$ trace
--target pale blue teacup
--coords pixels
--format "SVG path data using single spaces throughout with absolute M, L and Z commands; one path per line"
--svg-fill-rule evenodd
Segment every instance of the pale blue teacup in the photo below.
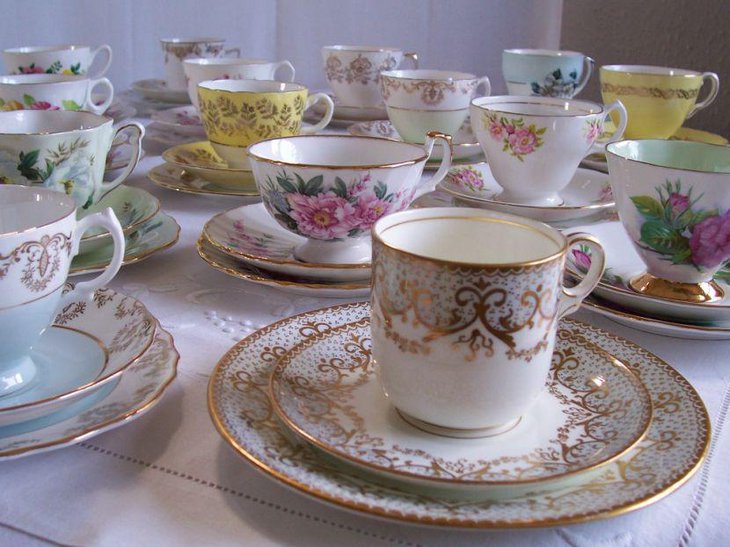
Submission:
M 509 95 L 524 95 L 572 98 L 582 90 L 592 74 L 594 63 L 593 59 L 579 52 L 541 49 L 505 49 L 503 53 L 502 70 Z

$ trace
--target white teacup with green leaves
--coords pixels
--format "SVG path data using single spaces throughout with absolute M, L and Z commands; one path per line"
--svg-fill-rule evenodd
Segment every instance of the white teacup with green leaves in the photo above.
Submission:
M 0 112 L 0 184 L 17 184 L 29 186 L 42 186 L 62 192 L 73 197 L 77 205 L 79 216 L 84 216 L 85 211 L 110 191 L 126 180 L 138 163 L 144 127 L 134 121 L 114 129 L 112 119 L 87 112 L 21 110 L 23 111 Z M 129 163 L 116 178 L 110 181 L 104 181 L 105 159 L 114 139 L 122 132 L 129 132 L 129 142 L 132 148 Z
M 74 111 L 85 110 L 98 114 L 102 114 L 109 108 L 114 96 L 114 89 L 108 78 L 89 79 L 84 76 L 56 74 L 22 74 L 14 75 L 0 76 L 0 110 L 69 110 Z M 92 99 L 92 90 L 95 95 L 102 94 L 105 98 L 101 103 L 97 104 Z

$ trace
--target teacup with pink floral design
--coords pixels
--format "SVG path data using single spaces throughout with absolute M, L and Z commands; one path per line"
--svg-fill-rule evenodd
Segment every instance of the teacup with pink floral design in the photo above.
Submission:
M 581 160 L 588 155 L 603 150 L 606 143 L 620 139 L 626 126 L 626 112 L 619 100 L 607 106 L 585 101 L 542 97 L 495 96 L 475 99 L 471 104 L 471 119 L 472 127 L 488 160 L 493 175 L 504 191 L 496 198 L 505 202 L 541 206 L 561 206 L 565 200 L 559 194 L 570 182 Z M 605 121 L 613 110 L 618 112 L 620 121 L 618 128 L 609 141 L 597 142 Z
M 83 76 L 58 74 L 23 74 L 19 75 L 0 76 L 0 111 L 15 110 L 70 110 L 75 111 L 84 110 L 99 114 L 103 114 L 112 103 L 114 95 L 114 89 L 108 78 L 89 79 Z M 95 89 L 97 94 L 102 89 L 106 98 L 99 102 L 92 100 L 92 93 Z
M 611 184 L 620 218 L 636 249 L 647 267 L 647 272 L 629 280 L 628 284 L 634 291 L 666 299 L 690 302 L 709 302 L 723 297 L 723 289 L 712 280 L 714 275 L 730 261 L 730 147 L 702 143 L 664 140 L 624 140 L 607 146 L 607 157 Z
M 49 74 L 86 75 L 89 69 L 98 55 L 103 53 L 105 58 L 104 63 L 99 71 L 91 76 L 95 78 L 103 76 L 109 69 L 112 59 L 112 51 L 110 46 L 106 44 L 93 48 L 88 46 L 65 44 L 66 45 L 43 46 L 26 46 L 2 50 L 2 55 L 8 74 L 35 74 L 44 73 Z
M 265 206 L 280 225 L 308 240 L 294 249 L 294 256 L 302 261 L 332 264 L 353 264 L 369 262 L 371 257 L 370 228 L 382 216 L 408 208 L 419 190 L 443 179 L 451 164 L 448 136 L 432 134 L 424 147 L 385 139 L 339 135 L 292 136 L 267 140 L 251 145 L 248 151 L 255 180 Z M 437 141 L 444 147 L 445 153 L 438 170 L 428 182 L 420 181 L 423 169 Z

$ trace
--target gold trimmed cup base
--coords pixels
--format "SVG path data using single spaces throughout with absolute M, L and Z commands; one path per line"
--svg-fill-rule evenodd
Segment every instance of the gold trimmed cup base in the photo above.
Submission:
M 671 300 L 683 302 L 699 303 L 712 302 L 720 300 L 724 297 L 724 292 L 720 286 L 714 281 L 695 283 L 690 283 L 674 282 L 656 277 L 646 272 L 633 278 L 629 282 L 630 288 L 640 294 Z
M 445 427 L 430 423 L 413 417 L 399 409 L 396 408 L 398 415 L 409 424 L 418 429 L 438 436 L 454 438 L 484 438 L 499 435 L 510 431 L 519 424 L 522 419 L 522 416 L 505 424 L 481 428 L 474 428 L 464 429 Z

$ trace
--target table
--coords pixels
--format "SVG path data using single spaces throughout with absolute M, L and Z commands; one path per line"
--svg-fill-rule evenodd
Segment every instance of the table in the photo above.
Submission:
M 144 175 L 162 159 L 149 153 L 126 183 L 146 189 L 161 200 L 163 210 L 174 217 L 182 227 L 179 244 L 140 263 L 123 268 L 110 286 L 140 299 L 172 334 L 181 356 L 178 377 L 157 406 L 136 421 L 72 447 L 3 463 L 0 479 L 0 545 L 229 545 L 513 545 L 627 546 L 632 545 L 718 545 L 730 543 L 730 516 L 723 490 L 730 481 L 730 439 L 724 431 L 730 398 L 730 342 L 705 342 L 667 338 L 632 330 L 583 310 L 576 317 L 633 340 L 672 364 L 694 385 L 706 403 L 713 425 L 713 442 L 706 462 L 686 486 L 653 506 L 616 518 L 585 524 L 544 529 L 494 531 L 450 530 L 377 519 L 319 502 L 266 477 L 235 454 L 214 429 L 207 411 L 207 381 L 218 360 L 234 343 L 267 323 L 299 312 L 344 302 L 338 299 L 318 299 L 293 295 L 235 279 L 213 270 L 198 257 L 194 245 L 204 223 L 217 212 L 247 203 L 240 198 L 182 194 L 156 187 Z

